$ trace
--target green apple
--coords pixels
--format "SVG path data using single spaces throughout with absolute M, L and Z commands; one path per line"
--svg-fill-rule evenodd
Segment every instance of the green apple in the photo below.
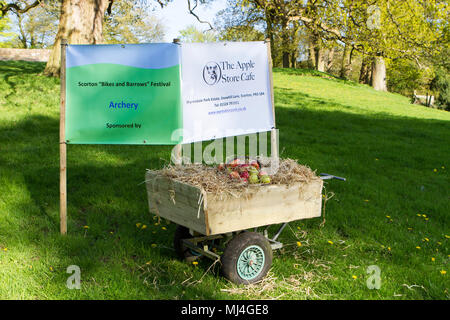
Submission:
M 248 181 L 249 181 L 250 184 L 255 184 L 259 183 L 259 179 L 257 174 L 255 174 L 251 173 Z
M 271 181 L 269 176 L 268 175 L 265 175 L 261 176 L 261 182 L 265 184 L 269 184 Z

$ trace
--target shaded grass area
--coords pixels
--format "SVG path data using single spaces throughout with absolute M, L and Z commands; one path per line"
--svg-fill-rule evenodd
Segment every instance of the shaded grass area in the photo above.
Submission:
M 171 147 L 68 145 L 68 190 L 69 234 L 65 237 L 59 236 L 59 80 L 38 75 L 44 68 L 42 63 L 0 62 L 0 299 L 235 299 L 258 298 L 303 299 L 448 299 L 448 272 L 449 198 L 449 181 L 450 130 L 448 113 L 410 105 L 406 97 L 373 91 L 368 87 L 333 79 L 326 79 L 297 70 L 278 70 L 274 73 L 277 126 L 280 130 L 280 150 L 283 157 L 294 158 L 316 170 L 346 177 L 348 182 L 333 181 L 326 184 L 327 200 L 324 217 L 292 223 L 279 238 L 286 246 L 274 254 L 274 262 L 268 278 L 258 286 L 242 287 L 232 285 L 219 276 L 218 267 L 206 273 L 211 262 L 206 260 L 194 265 L 177 260 L 171 245 L 175 226 L 164 221 L 159 225 L 148 212 L 144 180 L 145 168 L 162 168 L 169 158 Z M 66 267 L 77 264 L 81 269 L 81 290 L 66 289 Z M 381 289 L 369 290 L 365 282 L 372 276 L 366 272 L 370 265 L 377 265 L 381 271 Z M 148 227 L 136 228 L 137 222 Z

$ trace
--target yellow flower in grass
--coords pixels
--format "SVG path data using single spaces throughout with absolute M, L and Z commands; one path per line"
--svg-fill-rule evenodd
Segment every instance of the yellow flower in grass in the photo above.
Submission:
M 146 229 L 147 227 L 148 226 L 144 224 L 144 226 L 143 224 L 141 229 Z
M 53 267 L 49 266 L 51 267 L 49 268 L 52 273 L 54 271 Z
M 416 246 L 416 249 L 420 250 L 422 248 L 420 246 Z
M 5 248 L 2 249 L 5 251 L 5 252 L 9 250 L 5 247 Z
M 299 241 L 297 241 L 297 245 L 298 247 L 302 246 L 302 243 Z
M 446 273 L 446 270 L 442 270 L 439 272 L 443 275 L 447 274 Z
M 423 241 L 429 242 L 429 238 L 424 238 Z
M 435 262 L 435 258 L 433 257 L 431 257 L 431 261 L 434 262 Z
M 167 228 L 165 227 L 160 228 L 163 230 L 167 230 Z
M 426 218 L 428 216 L 426 214 L 422 214 L 422 217 Z
M 389 250 L 387 251 L 391 251 L 391 247 L 386 248 Z
M 86 225 L 82 227 L 85 229 L 89 229 L 89 226 Z
M 450 237 L 450 236 L 446 235 L 445 234 L 445 238 L 449 239 Z
M 386 218 L 390 219 L 391 217 L 392 216 L 386 215 Z
M 333 245 L 333 242 L 329 240 L 328 243 L 331 245 Z
M 432 171 L 437 172 L 437 169 L 436 168 Z
M 198 265 L 198 262 L 197 261 L 193 261 L 192 264 L 194 265 Z
M 412 231 L 413 229 L 414 228 L 408 227 L 408 231 Z
M 356 275 L 352 275 L 352 277 L 355 281 L 357 278 L 357 276 Z
M 136 227 L 139 228 L 142 226 L 142 223 L 136 223 Z

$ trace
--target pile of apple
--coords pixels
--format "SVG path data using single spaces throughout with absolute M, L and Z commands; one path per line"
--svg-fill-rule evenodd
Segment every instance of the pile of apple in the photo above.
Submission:
M 226 171 L 231 179 L 244 181 L 250 184 L 257 184 L 259 183 L 268 184 L 272 181 L 269 176 L 265 171 L 261 169 L 259 162 L 255 160 L 243 161 L 239 159 L 235 159 L 226 164 L 218 164 L 218 171 Z

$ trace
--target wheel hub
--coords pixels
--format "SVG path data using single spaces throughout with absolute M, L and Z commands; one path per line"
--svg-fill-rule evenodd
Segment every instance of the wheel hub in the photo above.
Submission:
M 264 267 L 265 259 L 264 251 L 258 246 L 254 245 L 248 247 L 242 251 L 237 261 L 237 271 L 240 277 L 245 280 L 251 280 L 255 278 L 260 274 Z

